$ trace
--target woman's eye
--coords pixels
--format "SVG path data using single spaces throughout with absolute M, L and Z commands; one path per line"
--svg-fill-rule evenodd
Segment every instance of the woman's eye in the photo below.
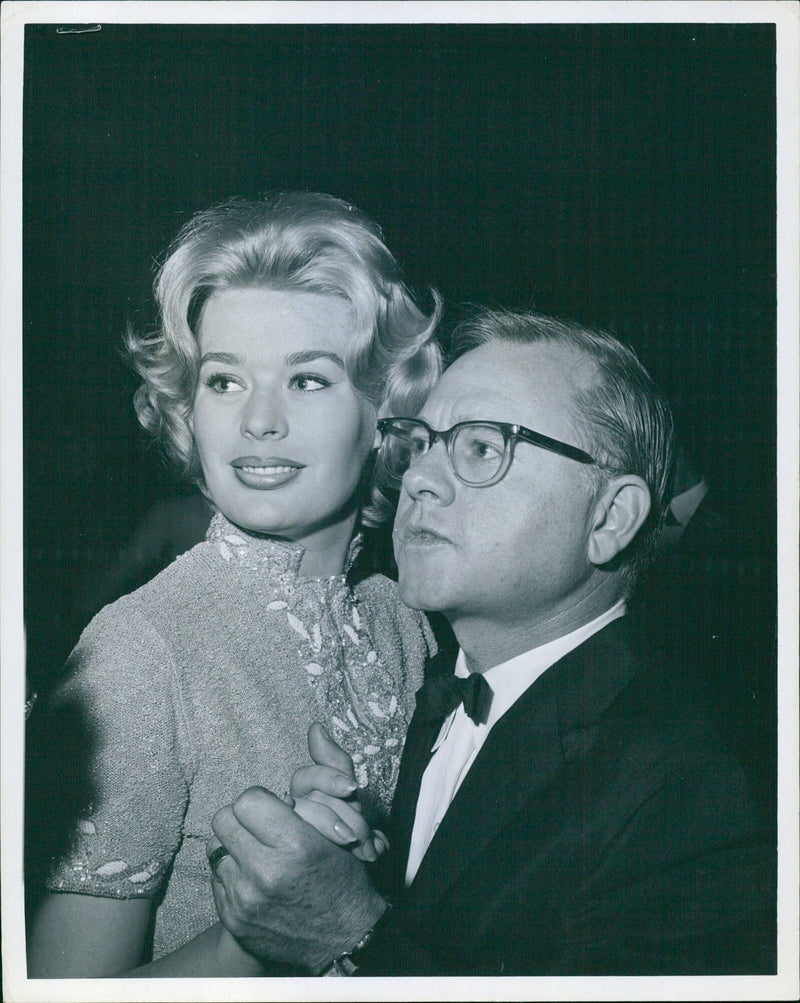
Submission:
M 213 374 L 205 379 L 204 384 L 217 393 L 224 394 L 241 391 L 242 387 L 241 383 L 230 376 L 223 374 Z
M 312 374 L 297 374 L 290 379 L 290 386 L 301 391 L 310 392 L 321 390 L 331 386 L 330 381 L 321 376 Z

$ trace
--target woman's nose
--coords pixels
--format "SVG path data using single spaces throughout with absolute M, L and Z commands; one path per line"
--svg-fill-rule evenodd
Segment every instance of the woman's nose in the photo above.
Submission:
M 415 500 L 431 499 L 445 505 L 450 504 L 454 499 L 456 487 L 455 479 L 444 442 L 440 440 L 433 444 L 425 455 L 417 459 L 405 472 L 402 482 L 402 489 Z
M 264 390 L 251 394 L 243 410 L 241 425 L 241 432 L 246 437 L 260 440 L 268 437 L 283 438 L 288 432 L 288 424 L 285 410 L 277 393 Z

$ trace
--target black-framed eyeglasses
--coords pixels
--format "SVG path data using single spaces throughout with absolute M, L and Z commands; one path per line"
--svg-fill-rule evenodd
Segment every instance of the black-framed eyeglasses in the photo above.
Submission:
M 455 476 L 465 485 L 486 487 L 497 483 L 507 471 L 512 460 L 515 440 L 521 439 L 539 447 L 584 464 L 593 464 L 597 461 L 583 450 L 532 430 L 519 424 L 478 420 L 461 422 L 444 431 L 434 430 L 422 419 L 397 417 L 378 420 L 377 427 L 382 436 L 380 458 L 388 475 L 398 483 L 408 469 L 429 452 L 435 442 L 440 439 L 444 444 Z

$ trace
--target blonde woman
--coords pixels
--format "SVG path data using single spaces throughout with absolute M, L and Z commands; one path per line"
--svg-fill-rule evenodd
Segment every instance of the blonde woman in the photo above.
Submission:
M 160 326 L 152 336 L 127 335 L 130 356 L 143 381 L 135 400 L 141 424 L 160 439 L 177 468 L 199 484 L 216 509 L 207 538 L 146 585 L 102 610 L 85 631 L 72 655 L 54 707 L 78 709 L 89 730 L 88 769 L 91 785 L 67 853 L 55 863 L 29 939 L 30 977 L 257 974 L 261 967 L 217 924 L 205 851 L 213 813 L 250 784 L 286 791 L 294 765 L 306 759 L 306 731 L 318 719 L 354 759 L 364 813 L 377 826 L 388 811 L 413 698 L 434 643 L 426 621 L 400 604 L 393 581 L 377 574 L 354 580 L 359 524 L 380 522 L 390 509 L 371 475 L 379 413 L 415 414 L 441 371 L 435 335 L 441 305 L 435 292 L 430 313 L 423 311 L 406 286 L 375 222 L 353 207 L 329 196 L 297 192 L 259 201 L 232 200 L 195 216 L 179 233 L 155 281 Z

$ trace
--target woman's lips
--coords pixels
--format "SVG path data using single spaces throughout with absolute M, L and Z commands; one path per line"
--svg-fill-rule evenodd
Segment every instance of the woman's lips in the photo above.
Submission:
M 231 465 L 238 480 L 246 486 L 259 490 L 268 490 L 283 486 L 296 478 L 304 467 L 295 461 L 281 457 L 272 457 L 265 459 L 257 457 L 248 456 L 235 459 Z

